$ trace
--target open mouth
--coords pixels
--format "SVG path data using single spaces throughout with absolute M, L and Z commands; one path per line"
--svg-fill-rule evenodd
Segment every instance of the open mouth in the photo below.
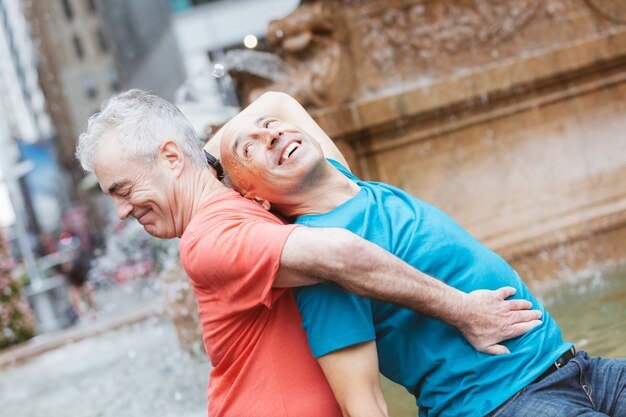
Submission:
M 286 161 L 292 157 L 294 153 L 298 150 L 301 144 L 298 142 L 292 142 L 286 146 L 281 154 L 278 164 L 279 165 L 281 165 Z

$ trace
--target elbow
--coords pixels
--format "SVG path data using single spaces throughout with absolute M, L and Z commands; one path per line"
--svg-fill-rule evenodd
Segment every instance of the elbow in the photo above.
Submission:
M 286 93 L 277 91 L 269 91 L 265 93 L 264 92 L 263 96 L 267 95 L 267 101 L 275 103 L 282 111 L 286 111 L 290 108 L 292 112 L 294 108 L 302 108 L 301 103 L 294 97 Z
M 286 102 L 290 100 L 295 100 L 291 96 L 286 93 L 278 91 L 266 91 L 260 96 L 258 100 L 275 102 L 276 103 L 281 103 Z

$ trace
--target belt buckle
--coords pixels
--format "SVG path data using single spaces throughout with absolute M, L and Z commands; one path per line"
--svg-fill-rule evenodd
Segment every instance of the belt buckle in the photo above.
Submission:
M 571 349 L 566 352 L 565 353 L 562 357 L 558 358 L 557 361 L 555 361 L 553 365 L 555 366 L 556 370 L 558 370 L 562 368 L 571 358 L 567 358 L 567 359 L 564 364 L 561 360 L 563 357 L 564 356 L 568 353 L 574 357 L 576 353 L 575 349 L 573 346 Z

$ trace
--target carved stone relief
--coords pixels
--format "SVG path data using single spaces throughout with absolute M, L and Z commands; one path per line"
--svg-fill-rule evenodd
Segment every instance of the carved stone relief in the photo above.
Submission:
M 324 107 L 370 95 L 391 94 L 397 89 L 427 85 L 433 80 L 446 75 L 458 74 L 503 60 L 533 54 L 539 51 L 559 48 L 578 39 L 594 36 L 615 26 L 617 22 L 626 22 L 626 2 L 609 0 L 316 0 L 309 0 L 286 17 L 270 22 L 267 38 L 282 60 L 285 78 L 274 82 L 248 83 L 247 95 L 250 100 L 268 88 L 290 93 L 308 107 Z
M 586 0 L 589 5 L 596 11 L 603 16 L 608 19 L 620 23 L 626 23 L 626 2 L 619 0 Z
M 540 4 L 540 0 L 518 0 L 513 2 L 508 0 L 464 0 L 452 2 L 413 2 L 400 8 L 384 8 L 377 17 L 370 15 L 363 19 L 358 26 L 361 33 L 364 48 L 381 49 L 387 44 L 401 49 L 398 53 L 417 52 L 423 57 L 430 57 L 440 53 L 455 54 L 473 45 L 488 46 L 509 38 L 531 19 L 537 11 Z M 378 65 L 383 63 L 380 56 L 374 55 Z
M 389 85 L 389 79 L 395 82 L 412 78 L 428 78 L 434 73 L 454 71 L 463 65 L 472 66 L 473 60 L 490 53 L 496 58 L 499 53 L 497 45 L 511 38 L 530 22 L 540 9 L 542 4 L 541 0 L 486 0 L 430 1 L 426 0 L 398 1 L 385 5 L 380 2 L 364 2 L 356 0 L 345 0 L 346 5 L 351 6 L 350 17 L 354 49 L 359 51 L 357 60 L 362 62 L 363 76 L 370 79 L 371 87 L 376 88 L 383 85 Z M 466 55 L 465 62 L 458 62 L 462 55 Z
M 305 4 L 284 18 L 270 22 L 267 37 L 268 41 L 277 48 L 285 62 L 288 74 L 287 80 L 277 82 L 269 86 L 269 89 L 275 89 L 289 93 L 297 98 L 301 103 L 318 107 L 335 104 L 351 98 L 354 82 L 353 64 L 347 41 L 348 36 L 338 0 L 322 0 Z

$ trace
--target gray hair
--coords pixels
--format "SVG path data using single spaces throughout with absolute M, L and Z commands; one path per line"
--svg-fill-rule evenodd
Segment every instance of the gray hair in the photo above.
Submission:
M 173 140 L 178 144 L 183 154 L 198 166 L 206 166 L 202 145 L 189 121 L 175 105 L 159 97 L 137 89 L 132 89 L 112 97 L 102 105 L 100 112 L 89 117 L 87 130 L 80 135 L 76 150 L 76 156 L 85 171 L 93 171 L 93 161 L 98 147 L 104 137 L 110 134 L 120 143 L 129 156 L 142 159 L 147 163 L 155 162 L 159 147 L 165 140 Z

